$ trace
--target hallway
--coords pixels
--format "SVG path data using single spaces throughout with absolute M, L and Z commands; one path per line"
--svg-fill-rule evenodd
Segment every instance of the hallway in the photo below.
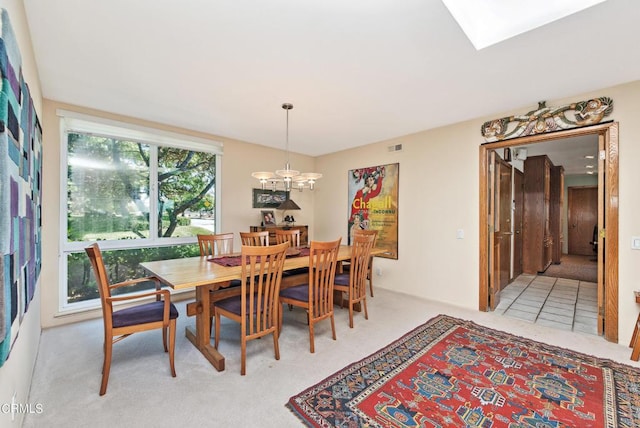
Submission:
M 597 283 L 569 279 L 522 274 L 500 292 L 500 301 L 495 310 L 496 314 L 522 319 L 538 324 L 565 330 L 597 335 Z

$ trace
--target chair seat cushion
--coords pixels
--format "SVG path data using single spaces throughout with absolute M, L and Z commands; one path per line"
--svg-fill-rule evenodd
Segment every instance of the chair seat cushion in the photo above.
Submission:
M 349 284 L 350 279 L 350 275 L 347 273 L 340 273 L 342 274 L 337 274 L 335 275 L 334 284 L 339 285 L 348 286 Z
M 113 327 L 115 328 L 147 323 L 162 321 L 164 313 L 164 301 L 156 301 L 154 302 L 148 303 L 120 310 L 113 313 L 112 318 Z M 179 315 L 178 310 L 171 302 L 169 314 L 170 319 L 176 319 Z
M 241 315 L 241 302 L 242 296 L 238 295 L 221 300 L 216 302 L 214 306 L 225 310 L 239 316 Z M 247 313 L 249 312 L 249 308 L 250 300 L 249 296 L 247 296 L 246 304 L 247 308 Z
M 293 269 L 291 270 L 283 271 L 283 277 L 286 276 L 300 275 L 304 275 L 309 273 L 309 269 L 306 267 L 302 267 L 300 268 Z
M 283 290 L 281 290 L 280 295 L 282 297 L 296 300 L 304 302 L 308 302 L 309 298 L 309 284 L 302 284 L 296 286 L 287 288 Z

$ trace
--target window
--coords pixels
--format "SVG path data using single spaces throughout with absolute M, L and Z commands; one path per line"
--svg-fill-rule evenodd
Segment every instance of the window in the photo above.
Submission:
M 99 297 L 92 270 L 83 249 L 91 242 L 99 241 L 111 283 L 146 275 L 139 266 L 139 262 L 199 255 L 195 236 L 200 233 L 216 233 L 219 209 L 215 198 L 220 192 L 217 178 L 222 151 L 220 143 L 89 117 L 68 112 L 57 112 L 61 117 L 62 139 L 63 143 L 62 170 L 66 170 L 62 184 L 61 218 L 64 222 L 61 235 L 61 273 L 62 295 L 60 308 L 62 312 L 100 305 L 97 301 Z M 137 289 L 149 288 L 152 284 L 140 284 Z

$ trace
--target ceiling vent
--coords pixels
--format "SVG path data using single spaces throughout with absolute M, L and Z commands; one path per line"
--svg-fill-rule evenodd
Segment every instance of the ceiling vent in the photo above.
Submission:
M 402 144 L 398 144 L 394 145 L 388 146 L 388 150 L 389 152 L 393 152 L 402 151 Z

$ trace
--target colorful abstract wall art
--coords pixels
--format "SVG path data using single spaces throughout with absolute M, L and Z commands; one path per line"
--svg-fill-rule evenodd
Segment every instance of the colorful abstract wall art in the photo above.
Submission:
M 42 132 L 28 87 L 23 78 L 21 55 L 11 25 L 7 11 L 1 9 L 0 72 L 2 80 L 0 94 L 0 316 L 0 367 L 5 362 L 17 337 L 20 324 L 34 295 L 41 268 L 41 208 Z

